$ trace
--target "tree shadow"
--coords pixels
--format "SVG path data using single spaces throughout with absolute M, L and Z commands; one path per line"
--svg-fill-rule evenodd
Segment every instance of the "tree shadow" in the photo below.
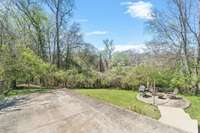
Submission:
M 4 99 L 4 100 L 0 102 L 0 111 L 4 110 L 5 109 L 11 109 L 12 111 L 12 108 L 16 108 L 14 109 L 19 108 L 16 110 L 20 110 L 19 107 L 25 104 L 29 99 L 30 98 L 24 97 L 14 97 L 16 98 L 12 98 Z

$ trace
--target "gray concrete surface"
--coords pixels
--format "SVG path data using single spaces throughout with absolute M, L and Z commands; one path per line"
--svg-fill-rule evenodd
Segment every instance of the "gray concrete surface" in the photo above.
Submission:
M 40 94 L 33 94 L 16 98 L 15 97 L 14 101 L 0 109 L 0 133 L 185 133 L 185 132 L 166 125 L 159 122 L 133 112 L 92 99 L 75 93 L 70 91 L 57 90 L 50 93 Z
M 179 108 L 170 107 L 162 106 L 158 106 L 159 109 L 161 113 L 161 118 L 158 120 L 161 122 L 174 127 L 181 129 L 190 133 L 198 133 L 198 121 L 196 120 L 190 119 L 192 118 L 188 115 L 190 114 L 185 113 L 185 111 L 183 109 Z

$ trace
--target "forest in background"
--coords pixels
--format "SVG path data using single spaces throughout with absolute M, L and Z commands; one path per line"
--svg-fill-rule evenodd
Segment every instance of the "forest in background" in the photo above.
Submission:
M 114 40 L 110 39 L 101 40 L 105 47 L 103 50 L 99 50 L 92 45 L 84 41 L 84 35 L 81 31 L 81 25 L 76 22 L 72 22 L 73 12 L 75 5 L 75 1 L 71 0 L 0 0 L 0 79 L 5 82 L 5 86 L 1 93 L 8 93 L 10 89 L 15 89 L 17 84 L 37 84 L 46 87 L 89 88 L 117 88 L 133 90 L 138 88 L 141 84 L 151 87 L 155 86 L 162 91 L 170 91 L 177 88 L 182 92 L 198 94 L 200 86 L 200 0 L 169 0 L 168 7 L 171 10 L 156 10 L 153 15 L 153 19 L 145 23 L 148 34 L 154 34 L 152 41 L 146 42 L 146 49 L 142 52 L 135 50 L 129 50 L 121 52 L 115 52 Z

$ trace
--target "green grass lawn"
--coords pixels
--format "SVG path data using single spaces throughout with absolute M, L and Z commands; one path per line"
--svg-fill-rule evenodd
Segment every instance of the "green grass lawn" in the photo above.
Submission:
M 9 91 L 7 95 L 8 97 L 12 96 L 23 95 L 34 93 L 45 93 L 50 91 L 50 89 L 44 88 L 20 88 L 13 90 Z
M 90 96 L 103 101 L 111 103 L 115 105 L 117 105 L 126 108 L 131 109 L 131 110 L 140 114 L 145 115 L 151 117 L 155 119 L 159 119 L 160 117 L 160 113 L 157 107 L 156 107 L 152 105 L 146 104 L 137 100 L 136 98 L 137 92 L 121 90 L 102 89 L 76 89 L 75 91 L 80 93 L 84 95 Z
M 192 106 L 187 109 L 186 110 L 187 114 L 188 112 L 192 118 L 198 120 L 199 127 L 200 125 L 200 96 L 191 96 L 185 95 L 185 96 L 192 104 L 190 105 Z

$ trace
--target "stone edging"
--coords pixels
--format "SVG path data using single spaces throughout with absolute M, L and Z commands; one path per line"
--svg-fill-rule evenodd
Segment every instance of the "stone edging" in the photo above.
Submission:
M 186 109 L 190 107 L 191 106 L 191 102 L 187 99 L 184 97 L 181 98 L 187 103 L 185 104 L 187 105 L 180 107 L 185 110 Z M 137 99 L 138 100 L 145 103 L 152 105 L 153 105 L 153 104 L 146 101 L 142 99 L 141 99 L 139 94 L 138 93 L 136 97 Z M 165 103 L 159 104 L 162 105 L 168 103 L 169 102 L 169 98 Z M 158 106 L 157 104 L 156 106 Z M 165 106 L 166 105 L 164 105 L 164 106 Z

